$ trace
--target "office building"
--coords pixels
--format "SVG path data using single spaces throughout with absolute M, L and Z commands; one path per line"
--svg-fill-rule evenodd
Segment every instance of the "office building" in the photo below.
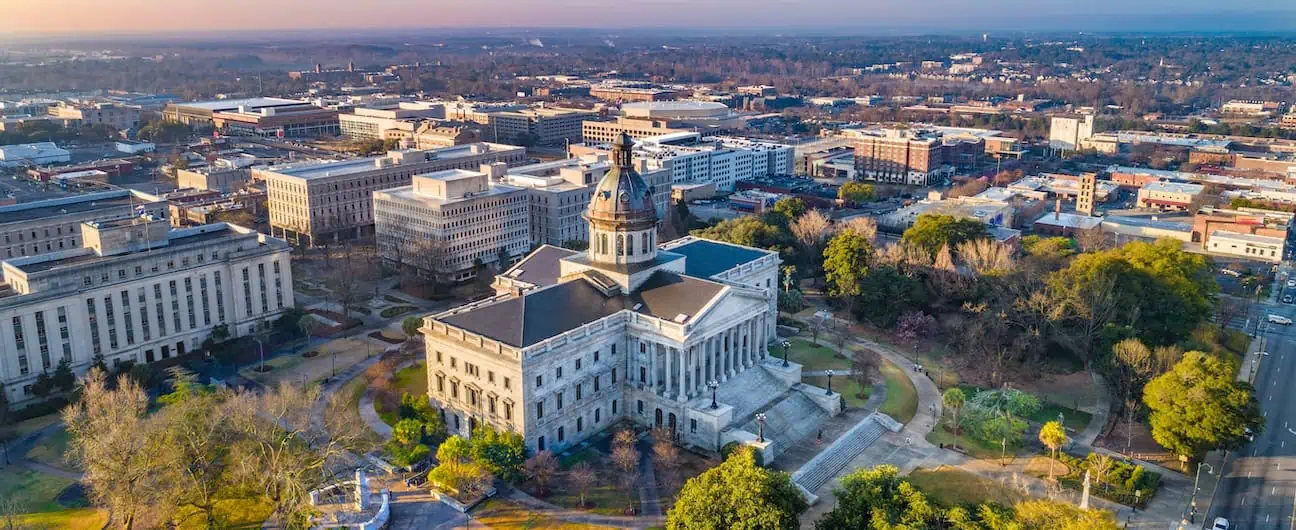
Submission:
M 258 108 L 243 106 L 229 110 L 214 111 L 211 116 L 212 126 L 221 133 L 232 136 L 252 136 L 264 138 L 306 138 L 337 135 L 340 131 L 337 112 L 333 110 L 307 105 L 288 107 L 277 107 L 269 106 Z
M 59 121 L 66 127 L 77 127 L 89 125 L 104 125 L 120 131 L 133 130 L 139 128 L 141 112 L 138 107 L 131 107 L 114 103 L 102 102 L 95 102 L 75 103 L 62 102 L 48 108 L 48 115 Z
M 1081 116 L 1054 116 L 1050 118 L 1049 146 L 1051 150 L 1063 152 L 1080 150 L 1085 148 L 1085 144 L 1094 134 L 1094 117 L 1091 113 Z
M 272 109 L 272 112 L 283 111 L 289 112 L 306 108 L 317 108 L 308 101 L 266 97 L 231 99 L 204 101 L 171 103 L 166 105 L 162 112 L 164 119 L 175 121 L 195 127 L 213 127 L 213 117 L 216 112 L 228 112 L 259 113 L 266 109 Z
M 1163 210 L 1187 210 L 1193 202 L 1197 195 L 1201 194 L 1204 189 L 1204 185 L 1172 182 L 1152 182 L 1140 188 L 1137 197 L 1137 205 L 1141 208 L 1155 208 Z
M 635 156 L 646 160 L 649 170 L 660 169 L 670 171 L 672 184 L 714 184 L 718 191 L 734 192 L 738 181 L 767 177 L 792 175 L 794 171 L 795 154 L 792 146 L 742 138 L 716 136 L 704 138 L 698 133 L 687 132 L 646 138 L 636 144 Z
M 484 164 L 503 162 L 510 165 L 518 165 L 525 161 L 525 148 L 491 143 L 476 143 L 434 150 L 409 150 L 391 151 L 385 155 L 338 161 L 314 161 L 252 169 L 253 180 L 266 181 L 269 198 L 271 235 L 278 234 L 295 244 L 312 245 L 330 238 L 335 240 L 371 234 L 373 229 L 372 191 L 410 185 L 412 176 L 451 169 L 475 169 Z
M 75 248 L 4 260 L 3 264 L 4 284 L 0 286 L 0 379 L 11 406 L 22 406 L 37 399 L 32 387 L 41 373 L 51 374 L 61 360 L 67 360 L 75 372 L 84 373 L 99 355 L 110 368 L 125 362 L 150 363 L 198 351 L 215 327 L 224 325 L 233 337 L 251 334 L 269 325 L 294 303 L 288 244 L 244 228 L 222 224 L 172 230 L 165 219 L 146 216 L 82 223 L 78 230 L 83 237 Z
M 414 269 L 419 275 L 445 282 L 470 281 L 484 265 L 501 271 L 531 249 L 528 197 L 522 188 L 491 182 L 486 172 L 452 169 L 413 176 L 411 185 L 373 192 L 375 236 L 380 256 L 389 263 Z
M 0 207 L 0 255 L 4 259 L 45 254 L 80 248 L 83 240 L 81 230 L 83 223 L 117 219 L 141 213 L 161 218 L 167 216 L 168 202 L 158 197 L 130 190 L 113 190 L 60 198 L 29 202 Z
M 582 125 L 582 136 L 585 143 L 590 144 L 609 144 L 622 134 L 626 134 L 636 140 L 649 137 L 682 132 L 692 132 L 688 129 L 678 126 L 669 120 L 659 119 L 643 119 L 621 116 L 612 121 L 601 121 L 585 120 Z
M 588 237 L 588 224 L 581 216 L 593 195 L 594 187 L 612 168 L 609 154 L 591 154 L 579 157 L 512 168 L 502 176 L 502 181 L 510 185 L 526 189 L 530 206 L 529 219 L 533 246 L 543 244 L 561 246 L 571 241 L 585 241 Z M 635 160 L 635 168 L 653 191 L 653 202 L 659 216 L 666 216 L 672 187 L 669 171 L 662 169 L 650 170 L 645 160 Z
M 945 182 L 953 175 L 958 157 L 958 142 L 946 143 L 941 132 L 925 129 L 856 129 L 844 131 L 844 135 L 853 140 L 856 178 L 888 183 L 926 186 Z
M 585 215 L 589 228 L 589 251 L 579 252 L 544 245 L 495 279 L 498 296 L 424 318 L 424 328 L 429 399 L 443 412 L 449 433 L 470 438 L 475 427 L 486 425 L 520 434 L 529 450 L 563 452 L 623 419 L 666 430 L 683 443 L 714 451 L 729 442 L 754 446 L 768 463 L 786 448 L 813 440 L 817 428 L 841 410 L 839 395 L 800 382 L 800 365 L 776 361 L 766 347 L 775 337 L 779 258 L 775 252 L 689 237 L 658 247 L 656 240 L 658 219 L 648 186 L 632 167 L 630 138 L 617 141 L 612 157 L 613 169 L 598 183 Z M 764 440 L 757 440 L 757 412 L 765 413 Z
M 1211 253 L 1257 260 L 1277 264 L 1283 261 L 1286 238 L 1282 237 L 1274 237 L 1251 234 L 1246 234 L 1224 231 L 1216 231 L 1211 233 L 1209 238 L 1203 245 L 1204 250 Z
M 679 90 L 653 87 L 648 83 L 615 84 L 605 83 L 590 86 L 589 92 L 591 97 L 609 101 L 628 102 L 639 102 L 673 100 L 688 96 L 690 92 Z
M 177 188 L 191 188 L 201 190 L 214 190 L 224 193 L 236 191 L 245 187 L 250 177 L 250 171 L 245 168 L 225 168 L 208 166 L 194 169 L 181 169 L 176 171 Z
M 414 133 L 412 139 L 413 147 L 417 149 L 436 149 L 457 146 L 481 141 L 481 134 L 480 127 L 460 122 L 438 122 L 429 120 L 421 123 Z
M 504 141 L 513 143 L 547 145 L 582 142 L 582 125 L 585 120 L 595 116 L 595 112 L 586 110 L 557 108 L 538 107 L 517 110 L 488 112 L 484 131 L 497 141 Z
M 357 108 L 351 113 L 344 113 L 338 115 L 340 134 L 344 137 L 354 140 L 378 140 L 412 138 L 424 121 L 444 115 L 445 110 L 442 104 L 430 104 L 423 102 L 401 102 L 394 107 L 382 108 Z

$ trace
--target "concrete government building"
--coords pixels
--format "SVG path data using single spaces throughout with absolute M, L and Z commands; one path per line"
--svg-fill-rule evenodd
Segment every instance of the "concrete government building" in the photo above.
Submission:
M 172 230 L 167 219 L 146 215 L 83 222 L 77 231 L 81 243 L 76 247 L 3 260 L 3 282 L 0 286 L 0 391 L 5 392 L 10 406 L 21 407 L 37 399 L 31 389 L 40 373 L 50 373 L 65 358 L 76 373 L 84 373 L 99 354 L 110 368 L 126 361 L 150 363 L 198 350 L 215 326 L 226 325 L 231 336 L 243 336 L 271 323 L 294 304 L 288 243 L 241 227 L 220 223 Z
M 690 237 L 660 245 L 656 239 L 659 217 L 653 202 L 653 190 L 631 165 L 631 139 L 624 134 L 613 144 L 612 169 L 598 182 L 587 210 L 589 251 L 578 252 L 546 245 L 533 252 L 496 278 L 497 296 L 424 318 L 429 399 L 443 412 L 450 432 L 467 437 L 481 424 L 522 434 L 530 449 L 560 452 L 621 419 L 668 430 L 681 442 L 714 451 L 730 441 L 756 446 L 769 461 L 793 444 L 812 438 L 825 420 L 840 412 L 840 395 L 801 383 L 801 366 L 771 357 L 766 346 L 776 338 L 776 299 L 780 259 L 776 252 Z M 764 414 L 766 440 L 758 441 L 757 412 Z M 711 382 L 715 382 L 716 406 L 712 406 Z

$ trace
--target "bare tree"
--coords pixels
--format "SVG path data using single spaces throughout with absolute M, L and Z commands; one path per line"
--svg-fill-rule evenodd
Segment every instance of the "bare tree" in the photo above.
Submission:
M 597 476 L 591 465 L 587 462 L 578 462 L 568 473 L 568 479 L 573 487 L 579 492 L 579 504 L 582 508 L 586 506 L 586 496 L 589 490 L 597 480 Z
M 1101 229 L 1095 228 L 1086 230 L 1078 230 L 1074 235 L 1077 246 L 1082 252 L 1093 252 L 1103 250 L 1108 247 L 1108 239 L 1106 234 Z
M 957 256 L 970 270 L 982 276 L 1008 274 L 1016 270 L 1016 263 L 1013 257 L 1013 250 L 1008 246 L 989 239 L 977 239 L 960 243 L 957 247 Z
M 863 389 L 868 388 L 872 385 L 873 377 L 877 370 L 879 365 L 879 361 L 878 354 L 870 350 L 861 348 L 852 351 L 851 358 L 850 375 L 851 379 Z
M 310 511 L 308 492 L 334 482 L 334 476 L 349 462 L 347 447 L 363 447 L 364 427 L 349 420 L 347 401 L 340 393 L 331 395 L 327 401 L 322 400 L 319 386 L 307 388 L 285 383 L 261 393 L 236 393 L 229 398 L 231 425 L 239 435 L 239 440 L 231 450 L 234 477 L 243 485 L 264 495 L 274 505 L 274 513 L 285 526 L 303 523 Z
M 523 467 L 525 475 L 531 479 L 536 481 L 540 495 L 545 495 L 549 483 L 557 472 L 558 468 L 558 461 L 551 451 L 545 450 L 537 453 L 524 462 Z
M 229 463 L 226 457 L 230 446 L 235 442 L 236 434 L 230 424 L 232 409 L 224 404 L 224 399 L 229 395 L 228 391 L 211 391 L 197 385 L 194 374 L 177 367 L 170 369 L 174 391 L 160 400 L 166 405 L 158 414 L 165 425 L 165 445 L 170 451 L 170 465 L 177 472 L 167 494 L 176 505 L 192 507 L 203 520 L 207 528 L 220 527 L 224 523 L 216 519 L 216 494 L 224 484 L 224 473 Z
M 62 415 L 69 437 L 68 455 L 70 460 L 80 465 L 91 502 L 110 510 L 118 527 L 129 530 L 136 527 L 153 528 L 163 526 L 174 508 L 164 494 L 166 482 L 176 478 L 166 471 L 171 468 L 165 460 L 168 451 L 158 418 L 148 416 L 148 396 L 136 382 L 124 375 L 118 378 L 115 389 L 110 389 L 105 374 L 97 369 L 92 369 L 84 379 L 80 400 L 66 408 Z
M 846 231 L 852 231 L 866 238 L 871 242 L 875 241 L 878 228 L 876 221 L 872 217 L 857 216 L 837 224 L 835 228 L 837 232 Z
M 830 235 L 830 220 L 818 210 L 812 210 L 792 221 L 789 226 L 789 230 L 796 239 L 804 248 L 806 252 L 816 256 L 821 256 L 824 244 Z
M 18 516 L 27 513 L 27 506 L 15 497 L 0 497 L 0 527 L 4 530 L 14 530 L 18 529 Z

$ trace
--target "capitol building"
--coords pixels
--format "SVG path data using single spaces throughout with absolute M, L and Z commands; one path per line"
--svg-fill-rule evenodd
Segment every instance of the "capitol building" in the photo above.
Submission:
M 824 421 L 840 412 L 840 395 L 801 383 L 801 366 L 775 357 L 779 253 L 690 236 L 663 244 L 657 241 L 659 220 L 651 189 L 631 165 L 632 140 L 623 134 L 613 143 L 612 167 L 597 185 L 584 216 L 589 226 L 589 248 L 583 252 L 542 245 L 495 279 L 496 296 L 424 318 L 429 401 L 443 412 L 449 432 L 467 437 L 479 424 L 522 434 L 529 449 L 562 452 L 623 418 L 641 425 L 669 430 L 681 443 L 715 451 L 730 441 L 756 446 L 768 461 L 793 444 L 813 436 Z

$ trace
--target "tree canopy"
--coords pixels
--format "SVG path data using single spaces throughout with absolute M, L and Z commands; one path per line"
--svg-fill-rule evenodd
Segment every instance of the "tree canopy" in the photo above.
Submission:
M 1153 438 L 1162 446 L 1180 455 L 1195 456 L 1205 451 L 1222 448 L 1229 449 L 1238 447 L 1245 441 L 1247 428 L 1257 433 L 1264 422 L 1250 384 L 1234 380 L 1237 364 L 1230 358 L 1191 350 L 1168 372 L 1154 379 L 1144 387 L 1143 400 L 1151 411 L 1150 420 Z
M 1083 510 L 1068 503 L 1049 500 L 1022 501 L 1010 507 L 988 502 L 975 505 L 948 507 L 941 506 L 901 476 L 895 466 L 883 465 L 871 469 L 861 468 L 842 478 L 840 485 L 834 492 L 837 502 L 833 509 L 814 523 L 815 530 L 918 530 L 948 528 L 955 530 L 1115 530 L 1119 527 L 1112 512 L 1097 509 Z
M 667 516 L 667 530 L 706 529 L 763 530 L 791 530 L 799 528 L 798 516 L 809 507 L 786 472 L 763 469 L 756 465 L 752 450 L 743 448 L 734 452 L 721 464 L 688 481 L 680 492 L 678 500 Z
M 841 185 L 838 191 L 838 199 L 846 202 L 855 203 L 869 202 L 876 198 L 876 194 L 873 186 L 862 182 L 850 181 Z
M 825 249 L 823 266 L 832 294 L 838 296 L 855 296 L 861 294 L 861 287 L 868 272 L 868 268 L 873 252 L 872 244 L 866 237 L 853 230 L 845 230 L 834 236 Z
M 914 225 L 905 231 L 902 237 L 903 242 L 916 245 L 934 256 L 942 247 L 955 248 L 962 242 L 989 237 L 985 224 L 978 220 L 959 218 L 950 215 L 930 214 L 921 214 L 915 221 Z

